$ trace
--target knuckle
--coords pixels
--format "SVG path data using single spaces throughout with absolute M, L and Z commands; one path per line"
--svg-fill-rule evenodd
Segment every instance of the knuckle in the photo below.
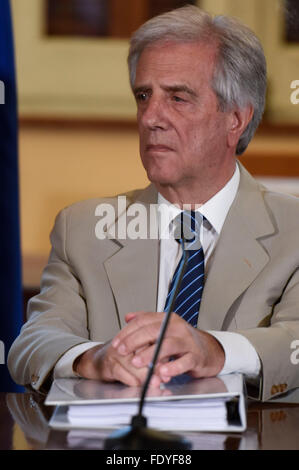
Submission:
M 195 354 L 190 354 L 190 368 L 191 370 L 196 368 L 196 367 L 198 364 L 198 362 L 194 355 Z
M 141 365 L 147 365 L 150 361 L 152 358 L 153 351 L 152 348 L 149 348 L 147 349 L 141 353 L 140 352 L 139 358 L 140 356 Z
M 169 349 L 167 350 L 172 350 L 177 343 L 177 340 L 172 336 L 168 336 L 170 337 L 165 338 L 165 348 Z
M 112 361 L 114 360 L 110 361 L 109 360 L 108 366 L 106 370 L 108 372 L 109 370 L 109 374 L 111 378 L 116 379 L 117 377 L 117 365 L 116 361 Z
M 183 365 L 181 361 L 177 361 L 176 365 L 175 363 L 176 368 L 176 372 L 177 374 L 181 374 L 185 371 Z
M 142 326 L 144 323 L 145 319 L 148 314 L 147 312 L 141 312 L 133 319 L 134 323 L 136 323 L 137 326 Z

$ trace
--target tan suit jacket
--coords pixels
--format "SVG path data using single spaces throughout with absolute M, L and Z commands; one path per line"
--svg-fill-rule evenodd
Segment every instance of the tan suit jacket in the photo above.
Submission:
M 59 359 L 69 348 L 87 341 L 108 341 L 125 325 L 124 317 L 127 312 L 140 310 L 155 311 L 157 302 L 159 255 L 159 241 L 153 240 L 96 239 L 95 226 L 98 220 L 95 214 L 96 207 L 103 202 L 117 204 L 117 199 L 111 198 L 90 200 L 77 203 L 63 210 L 58 216 L 51 236 L 52 248 L 48 264 L 42 276 L 41 293 L 29 302 L 29 319 L 10 351 L 8 363 L 12 376 L 16 382 L 40 387 Z M 229 212 L 216 247 L 205 285 L 200 311 L 198 327 L 207 330 L 226 330 L 238 332 L 248 338 L 255 348 L 262 362 L 262 379 L 260 385 L 260 398 L 266 400 L 277 394 L 299 386 L 299 365 L 291 364 L 292 342 L 299 339 L 299 200 L 294 197 L 274 193 L 260 186 L 241 165 L 241 178 L 238 192 Z M 151 185 L 145 189 L 128 195 L 129 203 L 138 202 L 148 208 L 149 203 L 157 203 L 157 190 Z

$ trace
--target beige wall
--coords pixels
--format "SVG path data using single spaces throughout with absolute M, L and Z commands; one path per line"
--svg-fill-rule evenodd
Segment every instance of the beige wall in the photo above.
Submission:
M 138 157 L 138 139 L 135 131 L 80 130 L 34 129 L 26 127 L 20 130 L 20 168 L 22 249 L 25 255 L 45 255 L 49 249 L 49 232 L 53 224 L 55 216 L 60 209 L 78 200 L 95 197 L 114 194 L 138 187 L 144 187 L 147 183 L 147 179 Z

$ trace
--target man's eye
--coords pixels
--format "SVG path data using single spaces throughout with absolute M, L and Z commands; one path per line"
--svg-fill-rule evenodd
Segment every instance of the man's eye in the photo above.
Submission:
M 173 98 L 174 101 L 177 102 L 183 102 L 186 101 L 182 98 L 176 95 L 174 95 Z
M 145 101 L 147 98 L 148 97 L 147 93 L 143 92 L 139 92 L 141 93 L 137 93 L 136 96 L 136 100 L 139 101 Z

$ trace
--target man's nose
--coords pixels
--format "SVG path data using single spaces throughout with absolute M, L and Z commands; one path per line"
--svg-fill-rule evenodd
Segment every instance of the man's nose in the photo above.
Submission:
M 148 102 L 145 108 L 141 112 L 141 116 L 140 116 L 142 124 L 146 127 L 152 130 L 157 129 L 166 129 L 168 124 L 167 123 L 167 114 L 165 106 L 160 99 L 154 98 L 152 97 Z

